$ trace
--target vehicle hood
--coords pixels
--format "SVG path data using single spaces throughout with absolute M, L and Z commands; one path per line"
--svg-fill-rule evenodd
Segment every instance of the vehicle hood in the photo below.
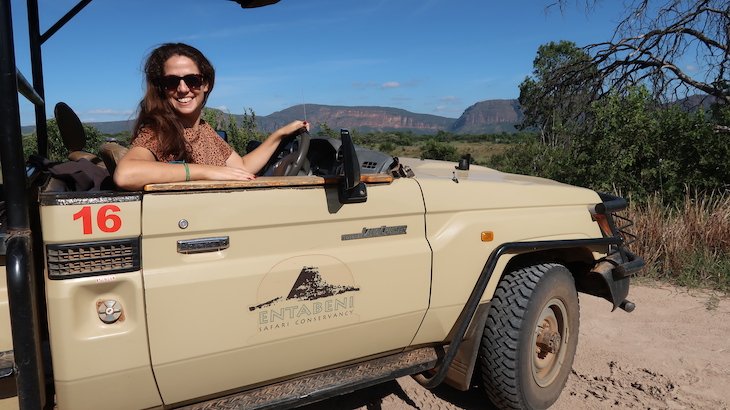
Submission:
M 601 202 L 597 193 L 589 189 L 566 184 L 543 178 L 505 173 L 484 166 L 471 165 L 469 170 L 457 170 L 454 162 L 401 158 L 401 163 L 411 168 L 422 190 L 428 212 L 529 207 L 543 207 L 577 205 L 591 205 Z

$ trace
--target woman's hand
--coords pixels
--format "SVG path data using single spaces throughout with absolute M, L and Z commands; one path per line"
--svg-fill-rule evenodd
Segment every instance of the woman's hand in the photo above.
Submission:
M 222 180 L 235 180 L 242 181 L 256 179 L 255 175 L 244 169 L 239 167 L 229 166 L 220 167 L 218 166 L 210 166 L 194 164 L 190 164 L 191 179 Z
M 278 141 L 288 136 L 297 134 L 304 131 L 309 131 L 311 125 L 306 121 L 296 120 L 280 128 L 275 132 L 271 135 L 278 137 Z
M 310 123 L 300 120 L 296 120 L 280 128 L 274 132 L 253 151 L 245 155 L 239 160 L 234 160 L 233 153 L 227 162 L 230 167 L 240 167 L 237 163 L 241 163 L 243 168 L 251 171 L 258 172 L 263 168 L 271 156 L 275 154 L 277 148 L 281 140 L 289 136 L 296 135 L 301 132 L 310 130 Z

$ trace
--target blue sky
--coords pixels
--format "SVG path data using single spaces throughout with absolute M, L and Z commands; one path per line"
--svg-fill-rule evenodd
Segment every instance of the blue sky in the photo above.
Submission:
M 580 45 L 609 39 L 622 12 L 622 0 L 603 1 L 589 14 L 579 2 L 570 1 L 562 15 L 557 9 L 545 10 L 550 0 L 523 0 L 501 1 L 479 0 L 282 0 L 276 5 L 258 9 L 241 9 L 236 3 L 224 0 L 95 0 L 42 47 L 48 115 L 57 101 L 64 101 L 76 110 L 83 121 L 108 121 L 132 119 L 143 90 L 142 63 L 148 52 L 160 43 L 182 41 L 197 47 L 207 55 L 217 69 L 216 85 L 207 105 L 238 114 L 251 107 L 257 115 L 267 115 L 297 104 L 388 106 L 416 112 L 455 118 L 471 105 L 483 100 L 518 98 L 518 85 L 530 74 L 537 47 L 550 41 L 571 40 Z M 12 0 L 17 64 L 26 77 L 31 79 L 24 0 Z M 75 4 L 78 0 L 39 0 L 42 33 Z M 22 125 L 35 123 L 31 104 L 21 103 Z

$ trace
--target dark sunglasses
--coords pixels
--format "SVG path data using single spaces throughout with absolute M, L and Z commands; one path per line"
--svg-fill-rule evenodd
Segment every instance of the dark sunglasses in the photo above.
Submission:
M 201 74 L 189 74 L 181 77 L 173 75 L 168 75 L 158 78 L 158 84 L 166 90 L 171 91 L 176 90 L 181 80 L 183 80 L 188 87 L 195 90 L 200 89 L 204 82 L 204 76 Z

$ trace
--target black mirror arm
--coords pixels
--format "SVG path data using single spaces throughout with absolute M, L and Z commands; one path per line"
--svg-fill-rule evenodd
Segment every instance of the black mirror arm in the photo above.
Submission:
M 348 130 L 341 129 L 341 138 L 342 144 L 340 148 L 342 155 L 344 176 L 338 188 L 338 194 L 340 203 L 344 204 L 365 202 L 367 199 L 367 191 L 365 183 L 361 182 L 360 164 L 357 155 L 352 138 Z

